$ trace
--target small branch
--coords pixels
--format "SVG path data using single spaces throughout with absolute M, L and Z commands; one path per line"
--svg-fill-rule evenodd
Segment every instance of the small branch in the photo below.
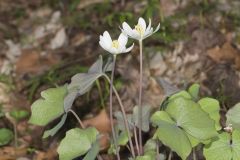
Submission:
M 139 41 L 140 51 L 140 69 L 139 84 L 139 95 L 138 104 L 139 110 L 138 114 L 139 128 L 139 142 L 140 154 L 143 154 L 142 138 L 142 87 L 143 71 L 143 60 L 142 45 L 142 40 Z
M 112 133 L 114 145 L 116 150 L 117 159 L 120 160 L 120 156 L 119 154 L 117 141 L 116 137 L 116 133 L 114 128 L 113 115 L 113 104 L 112 100 L 113 92 L 113 84 L 114 74 L 116 61 L 116 57 L 114 54 L 113 59 L 113 63 L 111 76 L 110 85 L 110 121 Z
M 131 152 L 134 159 L 135 157 L 135 153 L 132 140 L 131 137 L 129 125 L 127 121 L 127 118 L 125 110 L 120 97 L 115 87 L 114 88 L 114 84 L 112 87 L 114 92 L 116 96 L 121 109 L 121 111 L 123 115 L 124 123 L 126 130 L 128 134 L 129 142 L 131 150 Z M 105 73 L 104 76 L 108 81 L 109 83 L 111 82 L 109 78 Z

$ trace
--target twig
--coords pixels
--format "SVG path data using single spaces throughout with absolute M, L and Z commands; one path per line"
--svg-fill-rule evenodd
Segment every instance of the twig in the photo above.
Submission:
M 113 63 L 111 76 L 110 85 L 110 121 L 112 133 L 114 145 L 116 150 L 117 159 L 120 160 L 120 156 L 119 154 L 117 141 L 116 137 L 116 133 L 114 128 L 113 115 L 113 104 L 112 100 L 113 92 L 113 84 L 114 74 L 116 61 L 116 57 L 114 54 L 113 59 Z
M 143 154 L 142 138 L 142 87 L 143 71 L 143 60 L 142 45 L 142 40 L 139 40 L 140 52 L 140 69 L 139 84 L 139 95 L 138 104 L 139 110 L 138 114 L 139 128 L 139 144 L 140 154 Z
M 116 96 L 121 109 L 121 111 L 123 115 L 124 123 L 126 130 L 128 134 L 129 143 L 130 145 L 131 151 L 133 158 L 135 158 L 135 154 L 133 144 L 131 137 L 129 126 L 128 121 L 127 123 L 127 118 L 125 110 L 120 97 L 114 85 L 113 86 L 113 92 L 114 92 Z M 104 76 L 108 81 L 110 84 L 110 80 L 109 78 L 105 73 Z

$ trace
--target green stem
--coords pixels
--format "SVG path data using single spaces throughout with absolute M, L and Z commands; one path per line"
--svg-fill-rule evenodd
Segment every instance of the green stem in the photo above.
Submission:
M 120 157 L 118 147 L 117 141 L 116 134 L 114 127 L 113 114 L 113 104 L 112 100 L 113 92 L 113 85 L 114 75 L 115 69 L 116 59 L 116 55 L 114 55 L 113 58 L 113 63 L 111 76 L 110 85 L 110 121 L 112 133 L 114 145 L 116 150 L 117 159 L 120 160 Z
M 142 87 L 143 71 L 143 53 L 142 44 L 142 40 L 139 40 L 140 52 L 140 69 L 139 84 L 139 95 L 138 104 L 139 110 L 138 114 L 139 130 L 139 144 L 140 154 L 143 154 L 142 138 Z
M 157 158 L 155 159 L 160 160 L 159 145 L 159 142 L 157 140 L 156 145 L 157 146 L 156 149 L 157 154 L 156 152 L 157 156 L 156 154 Z
M 105 107 L 104 100 L 101 87 L 99 80 L 97 78 L 96 83 L 98 90 L 101 102 L 101 105 L 104 109 Z
M 197 158 L 195 148 L 193 148 L 193 160 L 197 160 Z
M 69 109 L 69 113 L 70 111 L 78 121 L 81 128 L 85 129 L 85 127 L 83 123 L 79 117 L 76 113 L 76 112 L 71 109 Z
M 15 149 L 19 148 L 18 147 L 18 139 L 17 126 L 17 122 L 15 122 L 13 123 L 14 129 L 14 137 Z
M 131 153 L 133 157 L 134 158 L 135 158 L 135 154 L 133 144 L 131 137 L 129 125 L 127 121 L 127 118 L 125 110 L 123 104 L 119 95 L 114 85 L 112 87 L 113 91 L 115 94 L 117 98 L 118 102 L 120 106 L 121 111 L 123 115 L 124 123 L 125 128 L 128 134 L 128 136 L 130 147 Z M 104 76 L 108 81 L 110 83 L 111 81 L 107 75 L 105 73 Z
M 171 150 L 168 157 L 168 160 L 171 160 L 172 156 L 172 150 Z
M 137 150 L 138 155 L 140 155 L 139 145 L 138 140 L 137 133 L 136 126 L 133 127 L 134 131 L 134 134 L 135 142 Z

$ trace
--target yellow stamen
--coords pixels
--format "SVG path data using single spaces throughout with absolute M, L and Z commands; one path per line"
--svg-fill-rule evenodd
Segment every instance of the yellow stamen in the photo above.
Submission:
M 136 24 L 135 29 L 142 37 L 144 33 L 144 32 L 143 28 L 139 25 L 137 25 Z
M 114 40 L 112 43 L 112 47 L 118 49 L 119 48 L 119 44 L 118 40 Z

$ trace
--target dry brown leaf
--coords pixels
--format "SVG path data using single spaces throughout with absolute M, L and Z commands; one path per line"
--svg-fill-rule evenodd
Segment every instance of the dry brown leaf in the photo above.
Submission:
M 100 142 L 100 146 L 101 150 L 105 150 L 109 145 L 109 133 L 111 132 L 111 128 L 110 121 L 109 117 L 105 109 L 102 109 L 98 115 L 94 117 L 83 121 L 83 122 L 86 127 L 88 126 L 92 126 L 96 128 L 100 133 L 101 135 Z
M 21 56 L 19 58 L 16 64 L 16 73 L 20 75 L 27 73 L 34 74 L 38 74 L 46 70 L 51 66 L 57 63 L 58 62 L 58 58 L 56 56 L 52 54 L 48 54 L 45 56 L 41 56 L 40 53 L 36 50 L 25 50 Z
M 91 126 L 95 127 L 98 131 L 102 133 L 111 132 L 110 121 L 110 120 L 107 113 L 105 109 L 104 109 L 102 110 L 101 110 L 99 114 L 96 116 L 92 118 L 84 120 L 83 122 L 85 126 Z
M 33 159 L 38 160 L 51 160 L 56 159 L 57 154 L 56 149 L 52 148 L 50 149 L 48 149 L 47 152 L 42 152 L 40 151 L 36 152 L 36 157 Z
M 15 159 L 17 157 L 21 157 L 26 155 L 27 153 L 27 148 L 25 147 L 20 148 L 20 147 L 16 149 L 13 147 L 2 147 L 0 151 L 0 160 L 8 160 Z
M 214 48 L 207 51 L 208 56 L 210 56 L 212 60 L 216 61 L 218 63 L 222 61 L 234 62 L 235 66 L 239 69 L 240 69 L 240 53 L 237 49 L 232 46 L 230 42 L 227 42 L 221 47 L 218 46 Z

